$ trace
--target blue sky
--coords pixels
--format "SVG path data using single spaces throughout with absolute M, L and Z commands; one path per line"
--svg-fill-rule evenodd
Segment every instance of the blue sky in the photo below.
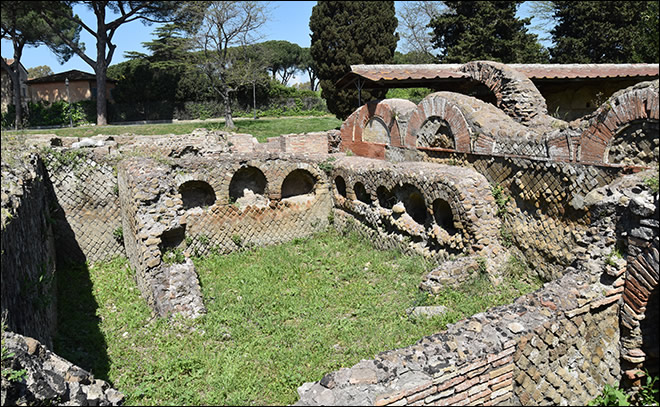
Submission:
M 269 21 L 262 31 L 265 40 L 285 40 L 306 47 L 310 46 L 309 18 L 316 1 L 272 1 L 270 5 L 270 17 Z M 141 43 L 153 40 L 152 32 L 157 25 L 145 26 L 140 22 L 136 21 L 122 26 L 117 30 L 113 42 L 117 47 L 111 64 L 116 64 L 125 60 L 124 53 L 130 51 L 146 52 Z M 55 57 L 46 46 L 39 47 L 25 47 L 21 61 L 27 69 L 42 65 L 47 65 L 56 73 L 75 69 L 92 73 L 93 69 L 75 54 L 67 63 L 60 65 Z M 85 22 L 95 27 L 95 16 L 84 6 L 77 6 L 73 9 Z M 95 59 L 95 41 L 91 35 L 82 30 L 81 40 L 85 43 L 88 55 Z M 1 49 L 3 58 L 13 58 L 13 49 L 10 41 L 2 40 Z M 292 83 L 309 80 L 305 74 L 298 78 L 294 79 Z M 524 4 L 519 13 L 525 15 L 525 8 Z

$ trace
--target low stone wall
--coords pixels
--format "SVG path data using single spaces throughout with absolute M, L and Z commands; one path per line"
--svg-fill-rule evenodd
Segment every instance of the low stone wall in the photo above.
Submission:
M 493 278 L 497 279 L 496 271 L 507 254 L 498 241 L 500 222 L 494 215 L 496 211 L 490 188 L 484 177 L 473 170 L 461 167 L 422 163 L 408 163 L 392 164 L 377 160 L 358 157 L 346 157 L 335 161 L 331 176 L 334 184 L 332 189 L 335 203 L 336 226 L 341 229 L 351 228 L 367 236 L 377 247 L 384 248 L 396 247 L 405 252 L 416 252 L 437 263 L 467 255 L 482 258 Z M 467 273 L 467 270 L 456 270 L 457 273 Z
M 105 381 L 97 379 L 90 373 L 54 354 L 35 339 L 10 332 L 3 332 L 3 368 L 1 402 L 2 406 L 9 405 L 77 405 L 114 406 L 123 404 L 124 396 Z M 23 371 L 22 375 L 11 382 L 5 377 L 6 369 L 16 372 Z
M 53 221 L 49 196 L 49 186 L 44 166 L 37 154 L 17 155 L 10 161 L 3 159 L 2 166 L 2 210 L 1 257 L 2 292 L 1 301 L 3 323 L 7 323 L 8 329 L 38 338 L 48 347 L 52 347 L 52 338 L 56 325 L 56 314 L 55 275 L 56 259 L 55 244 L 52 226 Z
M 217 161 L 199 158 L 173 159 L 167 162 L 137 157 L 124 160 L 119 164 L 119 193 L 122 210 L 124 238 L 129 259 L 136 270 L 138 285 L 150 305 L 162 316 L 178 312 L 192 317 L 204 312 L 199 285 L 191 262 L 175 267 L 169 263 L 180 263 L 184 257 L 214 253 L 227 253 L 244 248 L 278 243 L 310 235 L 327 227 L 332 203 L 325 174 L 316 165 L 325 155 L 315 159 L 299 156 L 277 155 L 233 155 L 220 156 Z
M 363 360 L 351 368 L 344 368 L 326 375 L 318 382 L 306 383 L 299 388 L 300 399 L 295 405 L 573 405 L 585 404 L 599 394 L 605 384 L 613 385 L 620 380 L 622 357 L 619 344 L 625 334 L 619 331 L 620 310 L 628 301 L 624 299 L 624 287 L 640 270 L 624 259 L 610 256 L 618 238 L 632 230 L 628 228 L 630 217 L 638 217 L 638 225 L 650 224 L 657 215 L 658 195 L 650 193 L 643 181 L 649 172 L 625 177 L 624 181 L 608 186 L 616 192 L 595 207 L 590 232 L 580 239 L 576 248 L 576 264 L 565 270 L 562 277 L 545 284 L 542 289 L 519 298 L 511 305 L 496 307 L 449 326 L 447 330 L 424 338 L 413 346 L 381 353 L 372 360 Z M 650 240 L 649 256 L 643 256 L 657 270 L 657 233 Z M 657 278 L 651 289 L 657 288 Z

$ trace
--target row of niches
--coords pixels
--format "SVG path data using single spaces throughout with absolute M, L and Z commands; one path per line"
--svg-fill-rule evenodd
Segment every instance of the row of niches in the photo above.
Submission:
M 369 226 L 409 244 L 423 254 L 441 259 L 466 252 L 470 244 L 463 222 L 452 197 L 430 199 L 416 186 L 409 183 L 397 184 L 390 188 L 380 184 L 371 191 L 367 190 L 368 182 L 355 181 L 351 188 L 340 174 L 334 177 L 333 188 L 336 206 L 351 213 L 358 219 Z
M 184 211 L 198 208 L 203 209 L 218 204 L 226 204 L 240 209 L 244 209 L 250 206 L 260 208 L 275 205 L 275 200 L 283 203 L 298 202 L 314 199 L 319 178 L 307 170 L 299 168 L 288 173 L 282 182 L 278 191 L 273 191 L 265 175 L 259 168 L 252 166 L 243 166 L 234 173 L 228 186 L 216 185 L 216 189 L 208 181 L 197 179 L 187 180 L 179 184 L 178 189 Z M 224 188 L 226 196 L 219 198 L 217 191 Z

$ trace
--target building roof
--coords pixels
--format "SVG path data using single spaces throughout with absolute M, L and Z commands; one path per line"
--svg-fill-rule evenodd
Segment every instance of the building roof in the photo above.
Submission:
M 423 87 L 469 81 L 470 79 L 465 73 L 458 71 L 463 64 L 433 64 L 403 65 L 351 65 L 351 71 L 342 77 L 336 84 L 338 88 L 345 88 L 358 81 L 362 81 L 364 88 Z M 658 77 L 658 64 L 506 64 L 510 67 L 524 74 L 534 82 L 554 80 L 581 79 L 585 80 L 610 78 L 627 79 L 653 79 Z
M 38 78 L 31 79 L 27 81 L 29 84 L 42 83 L 64 82 L 67 77 L 71 81 L 96 81 L 96 75 L 77 70 L 70 70 L 63 72 L 59 73 Z M 115 81 L 110 79 L 106 79 L 108 83 L 114 83 Z

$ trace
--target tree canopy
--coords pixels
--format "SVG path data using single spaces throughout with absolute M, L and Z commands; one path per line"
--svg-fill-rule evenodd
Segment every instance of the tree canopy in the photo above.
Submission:
M 548 61 L 547 53 L 539 43 L 536 35 L 528 32 L 526 26 L 530 24 L 531 18 L 523 19 L 517 19 L 516 12 L 518 7 L 523 1 L 445 1 L 448 12 L 439 15 L 432 19 L 428 26 L 433 29 L 432 42 L 434 47 L 440 51 L 438 57 L 442 63 L 464 63 L 474 60 L 491 60 L 504 63 L 543 63 Z
M 345 119 L 362 103 L 377 99 L 383 99 L 387 90 L 362 90 L 360 100 L 358 92 L 355 88 L 337 89 L 335 85 L 336 81 L 349 72 L 351 64 L 388 64 L 392 62 L 398 38 L 395 32 L 398 23 L 395 15 L 394 2 L 346 1 L 319 1 L 313 8 L 310 20 L 311 44 L 310 52 L 315 63 L 323 97 L 326 101 L 329 110 L 339 118 Z
M 42 65 L 30 68 L 27 69 L 28 75 L 28 79 L 38 78 L 53 75 L 54 73 L 50 67 L 46 65 Z
M 268 16 L 265 6 L 255 1 L 213 1 L 209 2 L 199 2 L 205 5 L 200 19 L 201 23 L 195 29 L 195 49 L 199 50 L 197 63 L 208 79 L 211 87 L 224 103 L 225 115 L 225 126 L 229 128 L 235 127 L 232 116 L 231 103 L 231 94 L 237 90 L 237 85 L 252 82 L 256 74 L 250 71 L 259 65 L 253 62 L 248 53 L 248 46 L 257 42 L 260 28 L 266 23 Z
M 19 68 L 23 50 L 26 45 L 31 46 L 46 45 L 56 56 L 61 63 L 67 61 L 73 54 L 69 48 L 64 44 L 65 40 L 73 44 L 79 45 L 79 38 L 80 28 L 73 24 L 68 19 L 71 15 L 70 11 L 60 4 L 50 5 L 54 10 L 58 10 L 62 15 L 57 18 L 53 18 L 50 27 L 38 12 L 43 6 L 43 2 L 7 1 L 0 2 L 1 12 L 1 37 L 12 42 L 14 61 L 10 67 L 2 57 L 1 66 L 8 74 L 13 86 L 13 94 L 15 110 L 15 128 L 20 127 L 22 120 L 22 109 Z
M 113 38 L 120 26 L 132 21 L 140 21 L 145 24 L 150 24 L 154 22 L 168 22 L 174 19 L 180 6 L 179 2 L 163 1 L 52 1 L 48 2 L 41 2 L 40 15 L 65 44 L 93 69 L 96 75 L 97 93 L 97 125 L 107 125 L 107 111 L 106 88 L 107 70 L 112 60 L 116 46 L 113 42 Z M 90 57 L 85 53 L 85 49 L 65 36 L 57 30 L 55 23 L 58 18 L 69 20 L 81 29 L 86 31 L 96 39 L 95 52 Z M 95 13 L 97 25 L 95 30 L 81 20 L 79 16 L 72 13 L 72 9 L 75 4 L 83 4 Z M 106 17 L 112 14 L 116 17 L 113 21 L 106 21 Z
M 550 51 L 553 63 L 658 63 L 658 1 L 636 1 L 614 2 L 592 1 L 552 1 L 554 11 L 553 16 L 557 24 L 551 31 L 554 44 Z

